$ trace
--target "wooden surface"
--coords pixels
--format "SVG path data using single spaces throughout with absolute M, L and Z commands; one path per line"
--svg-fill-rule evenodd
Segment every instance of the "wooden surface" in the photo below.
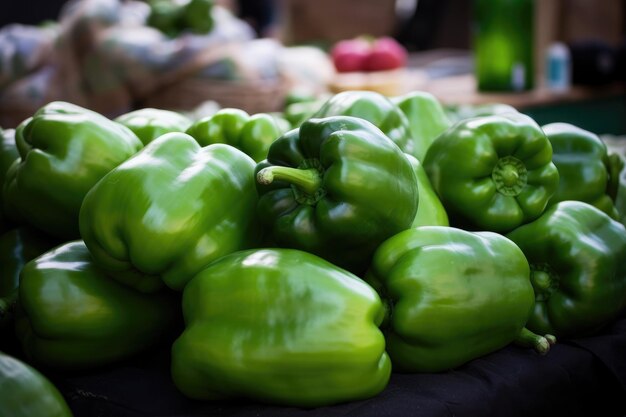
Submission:
M 476 81 L 473 75 L 473 68 L 471 51 L 450 49 L 440 49 L 410 54 L 407 72 L 403 79 L 402 91 L 400 93 L 416 90 L 428 91 L 434 95 L 444 104 L 470 104 L 503 103 L 508 104 L 520 109 L 530 107 L 549 106 L 622 96 L 626 101 L 626 85 L 622 83 L 598 86 L 573 86 L 566 92 L 552 92 L 542 86 L 541 76 L 536 76 L 536 87 L 532 90 L 524 92 L 496 93 L 482 93 L 477 91 Z
M 418 73 L 412 78 L 420 81 L 410 88 L 427 91 L 433 94 L 444 104 L 471 104 L 502 103 L 509 104 L 517 108 L 553 105 L 625 95 L 625 86 L 621 84 L 613 84 L 605 86 L 573 86 L 566 92 L 553 92 L 541 87 L 526 92 L 512 93 L 481 93 L 477 91 L 475 77 L 469 74 L 442 78 L 431 80 L 425 80 L 423 76 L 419 74 L 419 70 L 414 70 Z

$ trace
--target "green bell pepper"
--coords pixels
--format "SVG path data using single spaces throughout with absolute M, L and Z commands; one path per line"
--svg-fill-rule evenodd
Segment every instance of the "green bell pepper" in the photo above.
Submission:
M 196 275 L 184 290 L 182 307 L 187 328 L 172 347 L 172 375 L 175 385 L 187 396 L 195 399 L 214 400 L 237 398 L 250 398 L 265 402 L 304 407 L 314 407 L 371 397 L 383 390 L 389 380 L 391 364 L 385 350 L 385 341 L 378 327 L 384 315 L 383 305 L 376 292 L 359 278 L 309 253 L 287 249 L 265 249 L 238 252 L 225 256 Z
M 81 234 L 95 261 L 118 280 L 146 292 L 156 290 L 164 283 L 171 288 L 181 290 L 189 279 L 208 263 L 233 251 L 253 247 L 261 238 L 255 219 L 255 210 L 258 198 L 255 186 L 254 161 L 242 152 L 228 145 L 218 144 L 202 147 L 190 136 L 184 133 L 169 133 L 155 140 L 135 156 L 111 171 L 87 194 L 80 212 L 80 228 Z
M 21 273 L 19 291 L 19 302 L 16 317 L 16 333 L 27 357 L 39 364 L 53 368 L 67 370 L 91 368 L 115 362 L 150 348 L 170 333 L 178 318 L 178 306 L 171 294 L 143 294 L 119 283 L 107 276 L 104 271 L 95 265 L 83 241 L 73 241 L 48 252 L 25 265 Z
M 376 247 L 385 239 L 400 231 L 410 227 L 417 211 L 418 193 L 416 176 L 409 161 L 398 147 L 376 127 L 366 120 L 352 117 L 338 116 L 321 119 L 309 119 L 299 129 L 288 132 L 271 145 L 267 161 L 258 164 L 256 169 L 259 194 L 258 213 L 277 245 L 308 251 L 357 273 L 364 272 Z
M 312 102 L 318 99 L 317 95 L 308 89 L 304 88 L 294 88 L 287 92 L 283 102 L 285 108 L 293 104 L 300 103 Z
M 236 147 L 239 142 L 239 137 L 243 127 L 249 119 L 249 114 L 243 110 L 234 108 L 224 108 L 211 115 L 195 122 L 187 129 L 186 133 L 191 136 L 202 146 L 218 143 L 224 143 Z
M 610 164 L 607 147 L 601 139 L 593 133 L 567 123 L 554 123 L 541 127 L 551 143 L 553 151 L 552 159 L 559 172 L 560 179 L 558 188 L 548 204 L 555 204 L 561 201 L 572 200 L 586 202 L 596 207 L 613 218 L 618 218 L 618 213 L 609 194 L 609 186 L 611 182 Z
M 592 333 L 617 316 L 626 306 L 626 270 L 623 263 L 626 258 L 626 230 L 624 226 L 589 204 L 577 201 L 564 201 L 548 208 L 540 218 L 511 232 L 507 236 L 521 248 L 531 266 L 531 279 L 535 292 L 535 306 L 527 324 L 529 329 L 538 332 L 548 332 L 563 337 L 577 337 Z
M 442 105 L 432 94 L 426 92 L 417 91 L 398 97 L 392 99 L 392 101 L 405 115 L 408 121 L 412 139 L 414 143 L 413 148 L 413 154 L 419 161 L 423 161 L 426 152 L 435 139 L 452 125 L 445 112 Z
M 278 127 L 278 129 L 281 133 L 281 134 L 286 132 L 292 129 L 292 125 L 291 124 L 287 119 L 284 113 L 282 112 L 272 112 L 268 113 L 258 113 L 262 115 L 266 114 L 272 117 L 272 118 Z
M 616 153 L 612 153 L 609 155 L 611 171 L 610 176 L 612 180 L 609 189 L 610 195 L 614 195 L 614 204 L 618 214 L 618 219 L 616 219 L 626 226 L 626 171 L 625 167 L 626 165 L 625 156 Z
M 428 150 L 423 164 L 433 187 L 439 196 L 450 218 L 451 225 L 462 228 L 506 232 L 535 219 L 541 215 L 558 186 L 559 176 L 557 169 L 552 162 L 552 146 L 538 125 L 530 118 L 517 112 L 504 115 L 470 119 L 458 123 L 437 138 Z
M 6 175 L 11 165 L 20 157 L 15 142 L 15 130 L 11 129 L 4 130 L 0 129 L 1 140 L 0 143 L 0 233 L 10 229 L 11 225 L 9 220 L 5 217 L 2 201 L 2 190 Z
M 19 158 L 19 154 L 15 140 L 15 129 L 8 129 L 4 130 L 0 129 L 0 134 L 1 138 L 0 145 L 0 185 L 4 184 L 5 177 L 11 165 Z
M 449 222 L 447 214 L 437 195 L 434 190 L 422 165 L 416 158 L 411 155 L 406 154 L 416 174 L 418 187 L 418 206 L 416 215 L 410 228 L 422 226 L 449 226 Z
M 279 137 L 292 128 L 287 123 L 269 114 L 261 113 L 251 116 L 247 123 L 242 128 L 239 139 L 239 148 L 247 154 L 256 162 L 260 162 L 266 158 L 271 144 Z
M 17 302 L 19 279 L 19 275 L 24 265 L 28 262 L 54 247 L 57 242 L 32 229 L 23 227 L 10 230 L 0 236 L 0 329 L 8 323 L 12 321 L 14 309 Z
M 396 370 L 407 372 L 438 372 L 453 368 L 503 347 L 519 338 L 532 339 L 536 349 L 543 353 L 549 349 L 550 341 L 543 337 L 530 334 L 524 327 L 533 305 L 533 289 L 529 279 L 529 267 L 523 253 L 513 242 L 498 234 L 490 232 L 474 233 L 455 228 L 436 226 L 426 226 L 404 231 L 392 237 L 380 245 L 373 257 L 372 266 L 365 279 L 376 289 L 387 304 L 387 316 L 382 326 L 387 342 L 387 349 Z
M 608 159 L 608 174 L 609 180 L 607 184 L 607 193 L 614 203 L 615 202 L 618 194 L 623 185 L 622 176 L 624 172 L 624 168 L 626 165 L 625 157 L 623 154 L 614 152 L 609 148 Z M 616 210 L 619 212 L 616 205 Z
M 17 359 L 0 352 L 0 417 L 73 417 L 63 397 L 52 383 L 44 376 L 32 367 Z
M 226 143 L 239 149 L 258 162 L 266 158 L 270 146 L 277 138 L 288 130 L 287 126 L 278 122 L 272 115 L 262 113 L 251 116 L 243 110 L 230 108 L 226 108 L 219 111 L 213 115 L 198 121 L 188 128 L 186 133 L 194 137 L 202 147 L 217 143 Z
M 328 100 L 328 97 L 309 101 L 295 102 L 286 105 L 284 112 L 285 119 L 290 122 L 290 123 L 293 128 L 297 128 L 301 126 L 303 122 L 313 117 Z
M 16 130 L 16 143 L 21 158 L 13 163 L 6 176 L 3 192 L 3 201 L 6 213 L 11 219 L 20 219 L 51 235 L 67 239 L 79 237 L 78 215 L 84 196 L 99 179 L 112 169 L 142 148 L 142 143 L 129 129 L 99 114 L 72 104 L 61 102 L 52 102 L 39 109 L 32 118 L 25 120 Z
M 404 113 L 393 103 L 386 97 L 379 93 L 371 91 L 345 91 L 331 97 L 311 118 L 323 118 L 333 116 L 349 116 L 361 118 L 370 122 L 376 126 L 405 152 L 410 154 L 414 154 L 414 144 L 411 138 L 411 133 L 409 123 Z
M 122 124 L 134 132 L 144 145 L 146 145 L 158 137 L 166 133 L 175 132 L 184 132 L 193 123 L 189 118 L 179 113 L 171 111 L 151 108 L 144 108 L 124 114 L 116 118 L 115 122 Z

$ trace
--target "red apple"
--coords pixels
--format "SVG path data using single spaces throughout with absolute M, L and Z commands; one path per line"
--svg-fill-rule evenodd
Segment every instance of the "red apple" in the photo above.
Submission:
M 370 53 L 371 44 L 363 38 L 354 38 L 356 39 L 345 40 L 337 42 L 332 49 L 331 55 L 334 65 L 338 72 L 353 72 L 365 70 L 365 64 Z
M 389 37 L 383 37 L 376 40 L 371 47 L 369 55 L 365 63 L 365 71 L 378 71 L 391 70 L 404 67 L 406 65 L 407 57 L 407 50 L 394 39 Z

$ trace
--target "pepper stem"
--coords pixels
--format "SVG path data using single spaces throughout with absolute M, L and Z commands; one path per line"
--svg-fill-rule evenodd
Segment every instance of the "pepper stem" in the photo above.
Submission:
M 275 180 L 284 181 L 292 184 L 308 194 L 314 195 L 322 185 L 322 179 L 318 170 L 314 168 L 302 169 L 278 166 L 271 166 L 263 169 L 257 173 L 257 180 L 260 184 L 267 185 L 271 184 Z
M 543 355 L 547 354 L 550 349 L 550 347 L 556 343 L 556 337 L 552 335 L 548 334 L 544 336 L 540 336 L 526 328 L 523 328 L 520 333 L 515 340 L 514 343 L 519 346 L 527 348 L 531 348 L 535 350 L 539 354 Z
M 6 297 L 0 298 L 0 328 L 4 327 L 7 323 L 11 321 L 17 303 L 18 293 L 17 289 L 10 294 Z
M 527 184 L 528 172 L 526 167 L 523 162 L 511 155 L 502 157 L 498 160 L 492 171 L 492 177 L 497 191 L 501 194 L 513 197 L 519 195 Z
M 514 167 L 510 166 L 505 166 L 501 173 L 503 182 L 506 187 L 512 187 L 516 185 L 518 183 L 519 179 L 519 175 L 517 171 Z
M 546 291 L 550 289 L 551 283 L 551 277 L 549 273 L 545 271 L 541 270 L 533 270 L 531 273 L 531 280 L 535 291 Z

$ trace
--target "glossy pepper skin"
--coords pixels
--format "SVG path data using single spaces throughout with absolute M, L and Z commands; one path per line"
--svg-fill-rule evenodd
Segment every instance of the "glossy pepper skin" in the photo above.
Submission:
M 231 108 L 227 108 L 219 111 L 213 115 L 198 121 L 188 128 L 187 133 L 195 138 L 201 146 L 205 146 L 217 143 L 224 143 L 236 147 L 258 162 L 266 158 L 270 145 L 290 127 L 280 123 L 271 115 L 263 113 L 256 114 L 251 116 L 243 110 Z
M 8 323 L 12 322 L 13 314 L 17 300 L 19 281 L 19 275 L 24 265 L 31 260 L 39 256 L 56 245 L 56 241 L 38 231 L 24 227 L 9 230 L 0 236 L 0 328 L 4 327 Z
M 242 129 L 245 124 L 249 119 L 249 114 L 243 110 L 234 108 L 226 108 L 220 110 L 214 114 L 203 118 L 195 122 L 187 129 L 186 133 L 191 136 L 202 146 L 218 143 L 228 144 L 235 147 L 239 140 L 239 136 Z
M 144 294 L 121 284 L 107 276 L 104 271 L 95 265 L 83 241 L 72 241 L 45 254 L 26 264 L 21 273 L 19 292 L 19 302 L 16 319 L 16 333 L 26 355 L 36 363 L 52 368 L 63 370 L 87 369 L 113 363 L 150 348 L 170 332 L 178 316 L 178 306 L 169 293 Z
M 446 212 L 431 184 L 425 171 L 422 164 L 414 157 L 407 154 L 406 157 L 410 162 L 416 174 L 418 189 L 418 206 L 416 214 L 411 226 L 413 228 L 421 226 L 449 226 L 449 220 Z
M 32 367 L 17 359 L 0 352 L 0 417 L 73 417 L 63 397 L 52 383 L 44 376 Z
M 368 91 L 346 91 L 332 96 L 311 118 L 324 118 L 332 116 L 348 116 L 361 118 L 370 122 L 376 126 L 405 152 L 411 154 L 415 151 L 408 120 L 403 112 L 393 103 L 386 97 L 379 93 Z
M 405 115 L 408 121 L 412 139 L 414 144 L 412 153 L 419 161 L 423 161 L 426 152 L 432 143 L 437 137 L 448 129 L 452 124 L 448 118 L 442 105 L 432 94 L 420 91 L 416 91 L 399 97 L 393 98 L 392 101 Z
M 270 403 L 306 407 L 314 407 L 371 397 L 383 390 L 390 376 L 391 364 L 385 350 L 385 341 L 378 327 L 384 315 L 383 305 L 375 291 L 356 276 L 309 253 L 288 249 L 263 249 L 238 252 L 223 257 L 195 276 L 185 289 L 183 296 L 183 312 L 187 328 L 172 347 L 172 375 L 175 385 L 187 396 L 195 399 L 214 400 L 234 398 L 249 398 Z
M 255 210 L 258 198 L 255 186 L 254 161 L 242 152 L 228 145 L 218 144 L 202 147 L 190 136 L 184 133 L 169 133 L 152 142 L 138 154 L 107 174 L 86 196 L 80 214 L 80 232 L 96 263 L 111 273 L 111 277 L 148 293 L 159 288 L 164 283 L 171 288 L 181 290 L 189 279 L 210 262 L 233 251 L 253 247 L 261 237 L 255 220 Z
M 401 232 L 382 243 L 374 255 L 372 266 L 365 278 L 387 302 L 387 315 L 383 329 L 387 343 L 387 348 L 395 370 L 406 372 L 436 372 L 448 370 L 501 348 L 517 339 L 521 335 L 533 305 L 533 289 L 529 279 L 529 267 L 523 253 L 513 242 L 498 234 L 490 232 L 474 233 L 455 228 L 436 226 L 426 226 Z M 545 338 L 538 336 L 539 349 L 548 350 L 549 344 Z
M 616 153 L 611 153 L 609 157 L 611 161 L 611 178 L 616 179 L 613 183 L 611 193 L 614 197 L 614 204 L 618 214 L 618 221 L 626 226 L 626 169 L 624 169 L 626 165 L 625 157 Z
M 20 157 L 15 142 L 15 130 L 9 129 L 4 130 L 0 129 L 0 210 L 0 233 L 10 229 L 11 227 L 10 221 L 5 217 L 2 201 L 2 189 L 6 175 L 11 165 Z
M 565 123 L 554 123 L 541 127 L 551 143 L 553 151 L 553 161 L 559 172 L 560 179 L 558 188 L 550 200 L 550 205 L 561 201 L 570 200 L 581 201 L 589 203 L 615 219 L 618 217 L 609 189 L 612 183 L 618 179 L 612 179 L 610 163 L 607 147 L 597 135 L 573 125 Z
M 78 237 L 78 215 L 83 198 L 93 185 L 108 172 L 142 148 L 142 143 L 129 129 L 99 114 L 75 105 L 63 102 L 52 102 L 39 109 L 32 117 L 20 124 L 16 130 L 16 143 L 21 158 L 14 162 L 7 174 L 3 191 L 3 201 L 7 215 L 14 219 L 22 219 L 37 228 L 51 235 L 67 239 Z
M 267 160 L 258 164 L 256 169 L 259 194 L 258 215 L 277 245 L 308 251 L 357 273 L 364 272 L 372 254 L 378 244 L 395 233 L 410 227 L 417 211 L 418 193 L 416 176 L 409 161 L 398 147 L 376 127 L 366 120 L 352 117 L 338 116 L 321 119 L 309 119 L 299 129 L 288 132 L 272 144 Z
M 173 111 L 151 108 L 144 108 L 127 113 L 116 118 L 115 122 L 122 124 L 131 130 L 140 139 L 144 146 L 163 134 L 174 132 L 184 132 L 193 123 L 190 119 L 179 113 Z
M 617 316 L 626 306 L 626 230 L 623 225 L 589 204 L 576 201 L 564 201 L 548 208 L 540 218 L 511 232 L 507 236 L 522 249 L 531 267 L 531 279 L 535 292 L 535 305 L 527 325 L 529 329 L 538 332 L 548 332 L 565 338 L 582 336 L 592 333 Z
M 285 107 L 284 114 L 286 120 L 290 122 L 291 125 L 294 129 L 300 127 L 302 123 L 308 119 L 313 117 L 316 112 L 325 104 L 328 99 L 327 97 L 320 99 L 313 99 L 308 101 L 304 101 L 288 103 Z
M 530 117 L 517 113 L 510 113 L 505 115 L 470 119 L 459 122 L 436 139 L 427 152 L 424 162 L 424 167 L 450 219 L 451 225 L 467 229 L 506 232 L 535 219 L 541 215 L 558 186 L 559 176 L 557 169 L 552 162 L 552 146 L 540 128 Z

